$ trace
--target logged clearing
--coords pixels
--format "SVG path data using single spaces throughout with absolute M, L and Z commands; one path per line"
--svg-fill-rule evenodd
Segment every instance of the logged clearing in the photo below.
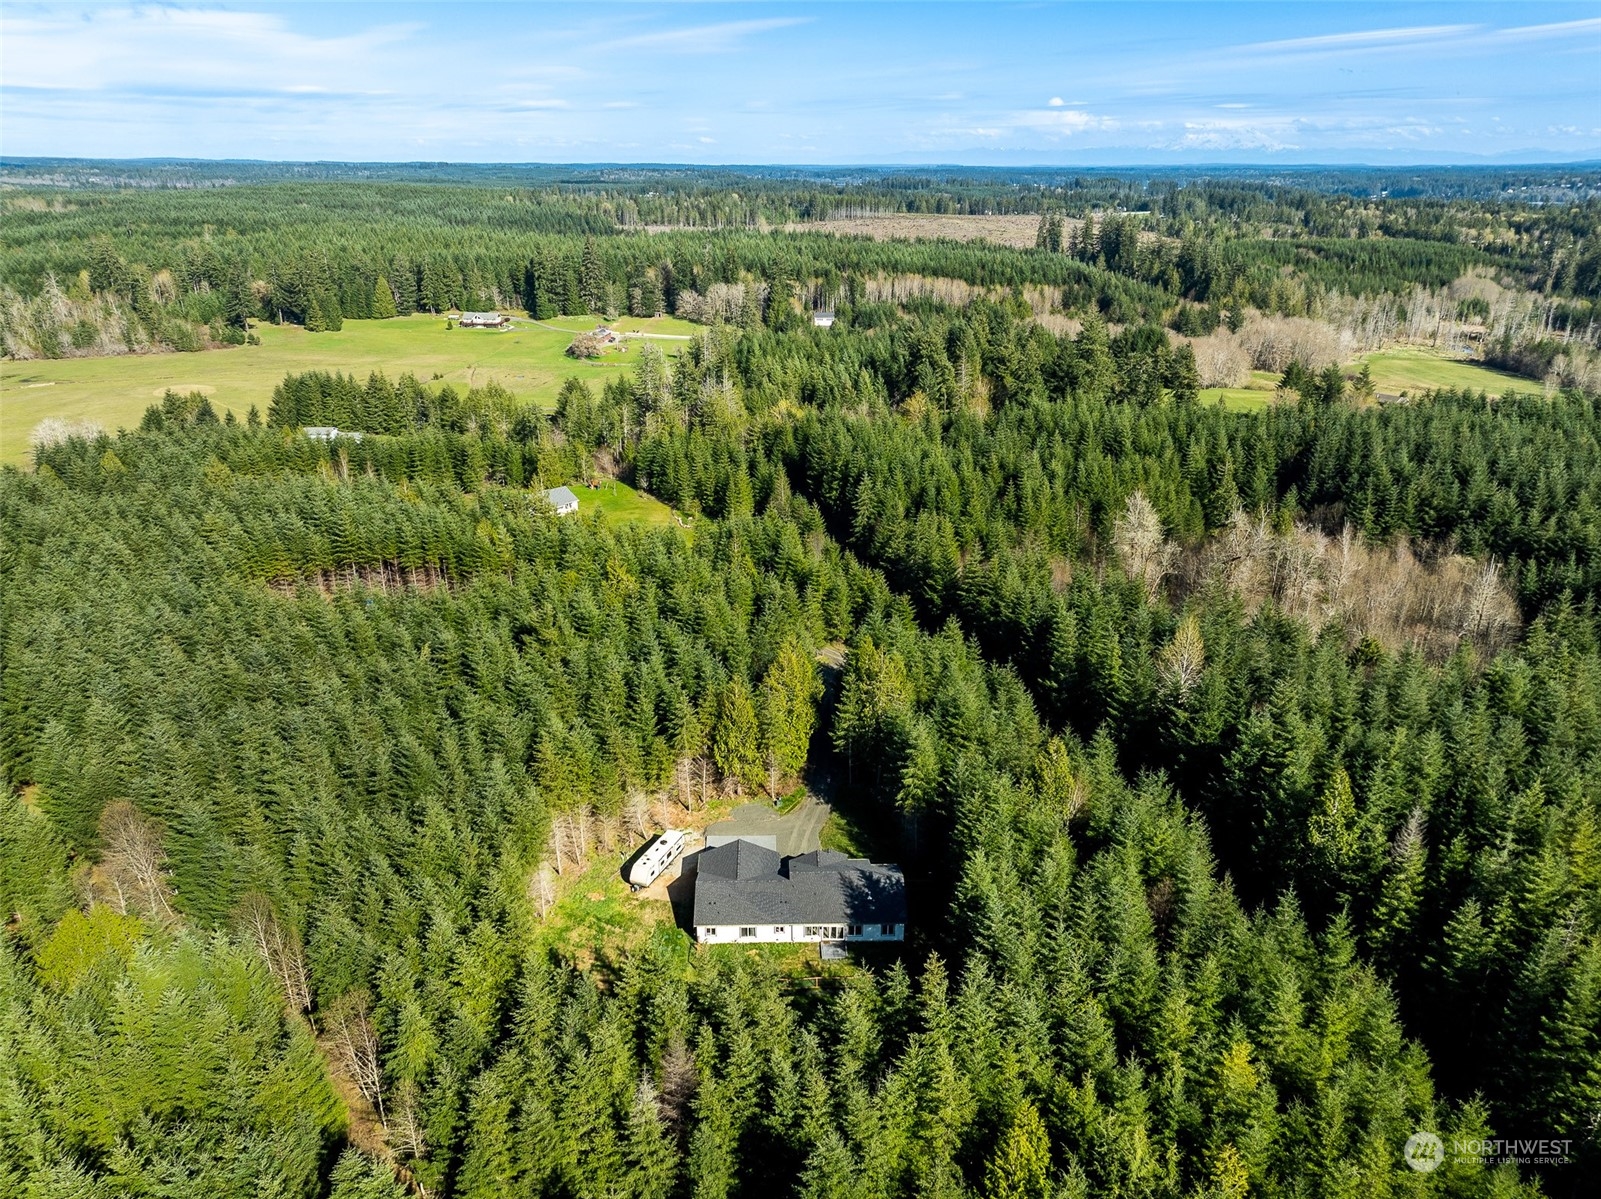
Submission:
M 379 321 L 347 320 L 339 332 L 309 333 L 297 326 L 257 325 L 262 344 L 199 352 L 4 362 L 0 367 L 0 465 L 26 462 L 29 432 L 42 420 L 53 417 L 97 422 L 108 430 L 136 425 L 144 411 L 167 390 L 204 392 L 220 414 L 231 409 L 241 419 L 253 404 L 265 414 L 274 387 L 289 373 L 313 370 L 340 371 L 364 378 L 374 370 L 395 378 L 410 371 L 423 381 L 438 380 L 463 388 L 497 382 L 515 395 L 549 406 L 565 378 L 577 375 L 599 386 L 614 374 L 631 369 L 646 339 L 631 338 L 598 360 L 577 360 L 564 355 L 574 332 L 594 327 L 603 317 L 563 317 L 538 325 L 519 317 L 510 331 L 448 329 L 442 316 L 420 315 Z M 655 343 L 671 356 L 699 327 L 673 318 L 619 318 L 610 327 L 660 336 Z
M 849 236 L 862 236 L 878 240 L 940 239 L 966 242 L 980 240 L 1016 248 L 1032 248 L 1035 244 L 1040 219 L 1037 214 L 978 216 L 967 215 L 884 214 L 849 218 L 836 218 L 818 222 L 794 223 L 784 226 L 787 232 L 828 232 Z M 1063 224 L 1069 229 L 1078 227 L 1079 221 L 1067 218 Z

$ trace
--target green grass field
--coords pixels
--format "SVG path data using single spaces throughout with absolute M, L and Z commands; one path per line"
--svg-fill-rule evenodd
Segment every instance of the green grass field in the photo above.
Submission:
M 1419 347 L 1397 347 L 1361 356 L 1345 370 L 1351 373 L 1367 363 L 1377 392 L 1399 395 L 1404 392 L 1414 395 L 1433 389 L 1453 388 L 1498 395 L 1511 391 L 1537 391 L 1540 386 L 1533 381 L 1467 361 L 1451 358 L 1431 349 Z M 1221 403 L 1232 412 L 1251 412 L 1263 410 L 1272 403 L 1279 376 L 1273 372 L 1252 371 L 1250 383 L 1241 388 L 1210 388 L 1199 391 L 1200 402 L 1210 404 Z
M 1280 376 L 1274 372 L 1252 371 L 1249 382 L 1244 387 L 1232 388 L 1207 388 L 1199 391 L 1199 401 L 1204 404 L 1221 404 L 1229 411 L 1242 413 L 1262 410 L 1272 403 Z
M 619 481 L 607 479 L 601 481 L 597 488 L 591 489 L 576 482 L 570 485 L 579 500 L 579 515 L 585 515 L 598 510 L 610 520 L 660 527 L 677 525 L 673 511 L 668 505 Z
M 1413 394 L 1432 389 L 1457 388 L 1497 395 L 1510 391 L 1538 392 L 1541 386 L 1537 382 L 1470 362 L 1449 358 L 1429 349 L 1414 347 L 1398 347 L 1362 356 L 1354 366 L 1367 362 L 1377 391 L 1396 394 L 1406 391 Z
M 379 369 L 394 378 L 409 371 L 425 381 L 437 378 L 462 388 L 496 381 L 516 395 L 549 405 L 564 378 L 575 375 L 600 383 L 636 363 L 643 340 L 630 339 L 600 360 L 578 361 L 564 355 L 572 332 L 594 327 L 599 317 L 560 318 L 548 328 L 520 321 L 512 331 L 446 329 L 444 317 L 418 316 L 381 321 L 347 321 L 340 332 L 310 334 L 296 326 L 260 325 L 257 330 L 263 344 L 195 353 L 0 363 L 0 464 L 26 462 L 29 432 L 47 417 L 95 421 L 109 430 L 133 426 L 166 389 L 205 391 L 220 414 L 229 408 L 242 417 L 253 403 L 265 413 L 273 389 L 287 373 L 317 369 L 365 375 Z M 647 331 L 675 338 L 655 342 L 671 356 L 699 326 L 671 318 L 624 318 L 612 326 L 625 331 Z

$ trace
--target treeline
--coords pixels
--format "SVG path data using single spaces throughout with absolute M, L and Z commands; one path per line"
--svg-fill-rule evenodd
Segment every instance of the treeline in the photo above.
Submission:
M 268 1177 L 286 1194 L 392 1195 L 396 1185 L 351 1153 L 328 1171 L 343 1120 L 324 1079 L 295 1073 L 309 1046 L 298 1012 L 314 1018 L 328 1054 L 377 1115 L 379 1142 L 402 1178 L 428 1194 L 1019 1195 L 1299 1193 L 1304 1186 L 1532 1195 L 1512 1170 L 1461 1160 L 1416 1176 L 1398 1154 L 1417 1128 L 1470 1139 L 1493 1135 L 1483 1107 L 1437 1099 L 1424 1050 L 1408 1038 L 1359 920 L 1305 918 L 1287 895 L 1252 914 L 1222 879 L 1202 821 L 1160 777 L 1126 782 L 1115 724 L 1091 738 L 1041 718 L 1030 680 L 951 626 L 923 629 L 909 603 L 827 537 L 828 519 L 787 476 L 755 490 L 760 513 L 651 533 L 546 515 L 518 490 L 435 486 L 349 469 L 341 446 L 164 415 L 160 428 L 47 448 L 36 472 L 0 474 L 4 585 L 3 764 L 11 791 L 0 831 L 0 898 L 10 912 L 0 1005 L 16 1102 L 0 1107 L 0 1142 L 15 1173 L 148 1187 L 180 1177 L 215 1194 L 254 1194 Z M 918 936 L 906 961 L 814 994 L 792 988 L 758 957 L 684 953 L 676 933 L 627 958 L 608 984 L 536 949 L 537 898 L 528 889 L 554 823 L 615 837 L 634 791 L 671 782 L 677 761 L 708 755 L 725 775 L 789 703 L 774 673 L 812 704 L 811 649 L 841 639 L 849 645 L 836 705 L 822 713 L 867 829 L 909 868 Z M 239 547 L 270 538 L 304 578 L 358 565 L 360 549 L 413 522 L 502 550 L 444 587 L 345 585 L 274 592 L 238 559 Z M 111 1104 L 50 1103 L 68 1061 L 123 1064 L 93 1073 Z M 67 871 L 99 901 L 79 917 Z
M 805 307 L 832 306 L 879 278 L 951 279 L 982 289 L 1045 289 L 1047 307 L 1073 313 L 1096 310 L 1115 323 L 1185 318 L 1184 333 L 1208 333 L 1228 308 L 1234 326 L 1246 308 L 1292 316 L 1317 315 L 1324 295 L 1405 296 L 1416 286 L 1440 287 L 1471 270 L 1492 272 L 1556 298 L 1556 328 L 1579 334 L 1590 328 L 1601 278 L 1601 245 L 1594 205 L 1514 207 L 1332 195 L 1253 182 L 1057 178 L 1032 183 L 913 175 L 836 180 L 827 190 L 772 178 L 743 195 L 693 179 L 646 189 L 644 177 L 532 188 L 391 183 L 264 183 L 196 189 L 35 192 L 9 197 L 0 286 L 0 340 L 12 358 L 189 348 L 242 343 L 251 318 L 294 322 L 315 330 L 338 329 L 343 321 L 467 308 L 522 307 L 539 314 L 679 312 L 682 293 L 745 285 Z M 910 243 L 765 232 L 767 226 L 820 220 L 839 212 L 1040 212 L 1043 252 L 947 242 Z M 1210 307 L 1200 322 L 1182 299 Z M 1064 215 L 1084 224 L 1059 229 Z

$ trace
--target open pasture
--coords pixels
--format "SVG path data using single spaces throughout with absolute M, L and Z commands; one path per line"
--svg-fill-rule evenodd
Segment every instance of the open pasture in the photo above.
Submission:
M 1414 395 L 1426 390 L 1453 388 L 1498 395 L 1511 391 L 1533 392 L 1541 390 L 1541 385 L 1535 381 L 1468 361 L 1447 357 L 1432 349 L 1408 346 L 1391 348 L 1362 356 L 1355 365 L 1359 368 L 1364 361 L 1368 366 L 1378 392 L 1398 395 L 1404 391 Z
M 564 355 L 573 333 L 595 326 L 603 317 L 568 317 L 537 325 L 519 317 L 510 331 L 448 329 L 443 316 L 420 315 L 379 321 L 347 321 L 339 332 L 309 333 L 297 326 L 257 325 L 262 344 L 199 352 L 8 362 L 0 363 L 0 464 L 26 462 L 29 434 L 38 422 L 51 417 L 95 421 L 109 430 L 133 426 L 166 389 L 205 392 L 220 415 L 230 409 L 242 419 L 252 404 L 265 413 L 274 387 L 289 373 L 311 370 L 341 371 L 363 378 L 375 370 L 395 378 L 410 371 L 423 381 L 440 380 L 462 389 L 495 381 L 514 394 L 549 407 L 565 377 L 580 376 L 598 385 L 636 362 L 643 339 L 630 339 L 598 360 L 577 360 Z M 671 356 L 699 326 L 666 317 L 620 319 L 611 326 L 626 332 L 652 332 L 676 338 L 655 342 Z

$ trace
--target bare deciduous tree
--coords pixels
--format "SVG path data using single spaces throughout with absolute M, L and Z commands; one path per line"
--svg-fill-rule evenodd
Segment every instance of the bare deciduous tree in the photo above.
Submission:
M 144 817 L 133 804 L 125 800 L 115 800 L 105 806 L 100 819 L 100 832 L 104 847 L 100 872 L 109 900 L 117 910 L 167 920 L 177 919 L 170 901 L 172 890 L 166 868 L 167 857 L 162 845 L 160 825 Z
M 647 835 L 650 830 L 650 805 L 648 796 L 642 791 L 635 790 L 629 793 L 625 802 L 624 816 L 629 832 L 637 838 Z
M 658 1098 L 659 1111 L 663 1119 L 675 1129 L 681 1129 L 690 1116 L 699 1080 L 694 1059 L 681 1034 L 674 1033 L 662 1060 L 662 1083 Z
M 550 864 L 541 862 L 529 881 L 529 893 L 542 919 L 548 914 L 556 899 L 555 879 Z
M 381 1121 L 387 1126 L 382 1095 L 382 1073 L 377 1035 L 371 1019 L 369 997 L 365 990 L 358 989 L 346 993 L 337 1000 L 327 1014 L 327 1039 L 336 1056 L 338 1064 L 361 1095 L 377 1109 Z
M 417 1084 L 409 1078 L 399 1085 L 398 1100 L 393 1120 L 385 1125 L 392 1147 L 414 1162 L 425 1158 L 428 1148 L 426 1132 L 420 1113 L 421 1098 Z M 426 1196 L 426 1190 L 414 1179 L 410 1179 L 421 1194 Z
M 239 908 L 238 919 L 240 929 L 262 957 L 272 975 L 283 990 L 291 1010 L 300 1013 L 308 1013 L 312 1007 L 309 974 L 299 939 L 292 929 L 287 931 L 278 919 L 268 898 L 257 891 L 246 895 Z
M 1173 559 L 1173 550 L 1164 537 L 1161 520 L 1154 507 L 1139 489 L 1129 496 L 1124 515 L 1114 523 L 1113 536 L 1114 548 L 1126 574 L 1144 585 L 1148 600 L 1154 600 Z
M 1161 652 L 1158 664 L 1158 673 L 1164 688 L 1182 701 L 1187 698 L 1200 681 L 1205 663 L 1204 642 L 1195 616 L 1191 614 L 1181 620 L 1173 638 Z

